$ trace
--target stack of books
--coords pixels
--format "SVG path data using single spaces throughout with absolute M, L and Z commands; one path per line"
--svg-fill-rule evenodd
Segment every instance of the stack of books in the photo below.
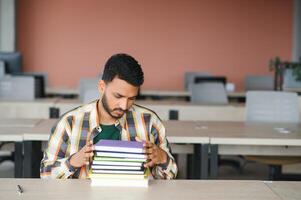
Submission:
M 95 151 L 93 159 L 89 176 L 91 180 L 91 186 L 115 186 L 138 187 L 148 187 L 148 179 L 149 171 L 142 166 L 146 161 L 146 156 L 143 149 L 143 143 L 139 142 L 131 141 L 105 140 L 101 140 L 95 144 Z

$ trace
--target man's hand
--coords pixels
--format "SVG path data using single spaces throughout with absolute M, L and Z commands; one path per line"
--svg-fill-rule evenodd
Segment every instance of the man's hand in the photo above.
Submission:
M 93 153 L 94 148 L 93 143 L 91 140 L 89 143 L 84 146 L 81 150 L 73 155 L 70 160 L 70 163 L 73 167 L 78 168 L 83 166 L 84 165 L 89 165 L 92 157 L 93 157 L 94 154 Z
M 136 137 L 136 141 L 143 142 L 146 155 L 147 155 L 147 161 L 144 165 L 144 167 L 152 167 L 159 164 L 166 163 L 167 161 L 167 153 L 159 147 L 156 145 L 150 142 L 146 141 L 142 141 L 140 138 Z

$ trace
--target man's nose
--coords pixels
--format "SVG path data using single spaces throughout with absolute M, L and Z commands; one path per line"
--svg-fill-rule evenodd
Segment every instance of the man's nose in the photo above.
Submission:
M 121 109 L 124 110 L 128 109 L 127 108 L 127 106 L 128 100 L 126 99 L 122 99 L 124 100 L 121 100 L 120 104 L 119 104 Z

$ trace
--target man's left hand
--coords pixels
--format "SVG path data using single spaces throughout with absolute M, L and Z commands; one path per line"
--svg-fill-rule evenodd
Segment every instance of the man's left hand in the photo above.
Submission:
M 150 142 L 146 141 L 142 141 L 140 138 L 136 137 L 136 141 L 143 142 L 146 155 L 147 155 L 147 161 L 144 165 L 144 167 L 152 167 L 155 165 L 162 164 L 167 162 L 167 153 L 159 147 L 156 145 Z

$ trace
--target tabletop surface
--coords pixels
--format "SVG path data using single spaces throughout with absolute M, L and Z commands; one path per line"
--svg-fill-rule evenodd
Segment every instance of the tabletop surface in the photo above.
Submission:
M 175 200 L 180 199 L 188 199 L 192 200 L 197 199 L 228 199 L 235 200 L 262 199 L 266 200 L 279 199 L 300 199 L 301 191 L 300 189 L 301 183 L 294 183 L 294 188 L 291 187 L 291 183 L 283 182 L 267 184 L 267 183 L 260 181 L 233 181 L 211 180 L 175 180 L 171 181 L 157 180 L 151 180 L 148 188 L 112 187 L 90 187 L 90 180 L 53 180 L 31 179 L 0 179 L 0 198 L 13 199 L 70 199 L 74 200 L 81 199 L 129 199 L 133 200 L 137 199 L 141 200 L 148 199 L 171 199 Z M 17 186 L 19 183 L 24 191 L 21 195 L 17 193 Z M 284 187 L 284 189 L 279 190 L 279 186 Z

